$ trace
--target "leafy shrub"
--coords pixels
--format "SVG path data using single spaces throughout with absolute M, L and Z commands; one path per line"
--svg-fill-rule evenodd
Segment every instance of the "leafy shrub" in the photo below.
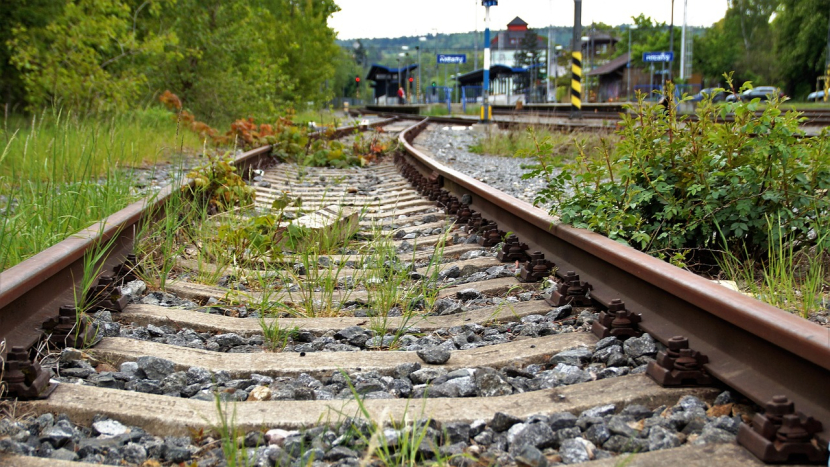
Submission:
M 207 211 L 211 214 L 227 210 L 237 206 L 245 206 L 253 203 L 255 195 L 255 189 L 247 184 L 241 176 L 236 172 L 236 168 L 232 164 L 232 159 L 227 157 L 222 159 L 209 156 L 208 163 L 195 169 L 188 173 L 188 177 L 194 180 L 193 186 L 187 186 L 182 189 L 191 191 L 196 199 L 207 203 Z
M 556 202 L 550 214 L 558 215 L 563 222 L 602 233 L 614 239 L 665 258 L 670 256 L 678 262 L 689 259 L 690 252 L 699 260 L 712 260 L 712 250 L 722 247 L 737 258 L 761 257 L 767 250 L 767 242 L 778 242 L 777 236 L 785 235 L 801 248 L 815 243 L 815 221 L 828 212 L 827 190 L 830 186 L 830 156 L 826 130 L 819 137 L 807 138 L 799 127 L 800 118 L 797 112 L 782 113 L 776 100 L 761 108 L 758 100 L 717 105 L 705 100 L 696 110 L 697 119 L 679 115 L 673 102 L 666 108 L 646 105 L 641 94 L 631 114 L 625 115 L 618 133 L 622 139 L 613 149 L 603 141 L 599 157 L 589 157 L 581 146 L 579 158 L 557 174 L 546 154 L 551 148 L 550 142 L 543 140 L 537 153 L 541 161 L 526 177 L 545 176 L 549 185 L 537 195 L 537 202 Z M 767 219 L 780 219 L 781 228 L 770 231 Z M 729 114 L 735 114 L 732 122 L 724 118 Z
M 359 165 L 363 166 L 375 160 L 389 151 L 389 147 L 379 141 L 377 132 L 370 140 L 365 140 L 361 132 L 356 131 L 354 144 L 350 147 L 339 141 L 333 140 L 334 128 L 327 126 L 314 135 L 308 126 L 292 124 L 293 113 L 289 112 L 272 124 L 256 124 L 253 118 L 235 120 L 231 125 L 231 129 L 223 134 L 203 122 L 197 121 L 194 115 L 182 108 L 181 100 L 174 94 L 166 90 L 159 98 L 160 102 L 176 114 L 174 118 L 189 129 L 218 146 L 234 146 L 248 149 L 272 144 L 272 154 L 280 159 L 310 166 L 324 166 L 343 167 Z

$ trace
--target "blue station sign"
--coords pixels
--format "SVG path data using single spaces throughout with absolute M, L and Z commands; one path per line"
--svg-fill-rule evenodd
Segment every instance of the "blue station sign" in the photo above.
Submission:
M 462 64 L 466 63 L 466 54 L 437 54 L 437 64 Z
M 670 52 L 647 52 L 643 53 L 642 61 L 647 63 L 662 62 L 672 62 L 674 58 L 674 53 L 669 51 Z

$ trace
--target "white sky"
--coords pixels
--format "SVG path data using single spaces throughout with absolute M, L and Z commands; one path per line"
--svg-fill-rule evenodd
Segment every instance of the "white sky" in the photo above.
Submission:
M 432 34 L 436 28 L 438 33 L 451 33 L 474 31 L 477 24 L 479 32 L 484 30 L 484 8 L 479 0 L 336 0 L 337 5 L 342 9 L 330 18 L 329 25 L 337 31 L 339 39 L 349 39 L 411 36 Z M 574 0 L 501 0 L 498 6 L 490 8 L 492 29 L 506 29 L 506 24 L 517 16 L 527 22 L 531 28 L 541 28 L 551 24 L 555 26 L 569 26 L 573 24 Z M 582 0 L 582 25 L 598 22 L 614 25 L 631 23 L 631 17 L 643 13 L 658 22 L 670 23 L 672 0 Z M 694 26 L 710 26 L 723 17 L 727 9 L 727 0 L 686 0 L 688 4 L 687 12 L 688 24 Z M 682 25 L 684 0 L 675 0 L 674 25 Z

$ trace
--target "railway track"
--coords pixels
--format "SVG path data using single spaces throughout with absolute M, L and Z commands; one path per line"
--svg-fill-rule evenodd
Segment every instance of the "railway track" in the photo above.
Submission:
M 720 460 L 729 465 L 762 465 L 749 451 L 770 460 L 826 462 L 830 408 L 830 334 L 827 330 L 586 231 L 555 224 L 544 212 L 431 160 L 415 139 L 432 119 L 415 123 L 399 119 L 374 122 L 402 143 L 396 157 L 362 169 L 318 169 L 271 163 L 267 147 L 245 153 L 235 161 L 257 189 L 257 212 L 230 212 L 211 217 L 205 231 L 239 231 L 278 204 L 282 221 L 304 227 L 300 236 L 278 222 L 269 231 L 288 238 L 282 250 L 254 256 L 243 248 L 229 252 L 238 261 L 200 255 L 200 244 L 184 242 L 164 291 L 147 287 L 130 272 L 142 258 L 129 258 L 140 218 L 157 215 L 176 190 L 171 188 L 149 206 L 135 204 L 88 231 L 0 274 L 0 323 L 8 346 L 6 378 L 14 395 L 36 399 L 20 407 L 38 416 L 29 422 L 0 421 L 0 460 L 11 466 L 60 465 L 67 460 L 219 464 L 230 451 L 265 465 L 358 465 L 364 456 L 375 465 L 440 462 L 452 465 L 541 465 L 590 461 L 595 465 L 707 465 Z M 114 238 L 103 269 L 113 277 L 100 282 L 106 297 L 86 337 L 101 341 L 84 351 L 64 350 L 41 362 L 57 371 L 53 376 L 32 362 L 45 320 L 54 334 L 74 325 L 74 312 L 56 321 L 58 307 L 73 302 L 72 283 L 83 275 L 83 255 L 93 250 L 98 237 Z M 789 414 L 791 401 L 804 416 Z M 736 434 L 749 450 L 733 443 Z M 23 456 L 38 453 L 49 459 Z
M 493 115 L 515 116 L 528 115 L 565 118 L 570 118 L 570 111 L 569 107 L 550 105 L 525 105 L 520 109 L 510 106 L 493 106 Z M 586 105 L 581 113 L 580 118 L 588 120 L 603 120 L 616 121 L 620 120 L 620 113 L 624 112 L 622 104 L 616 105 L 598 105 L 590 106 Z M 794 109 L 802 114 L 805 119 L 802 126 L 830 126 L 830 109 Z M 734 121 L 731 114 L 723 117 L 725 121 Z M 761 111 L 756 111 L 755 115 L 762 115 Z M 694 119 L 696 115 L 689 115 Z

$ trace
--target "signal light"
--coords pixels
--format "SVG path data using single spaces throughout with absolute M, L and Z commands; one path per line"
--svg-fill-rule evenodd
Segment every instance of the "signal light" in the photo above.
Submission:
M 431 84 L 432 87 L 436 87 L 436 83 L 434 80 Z
M 360 83 L 360 77 L 358 76 L 355 77 L 355 82 L 358 83 Z
M 408 81 L 411 83 L 415 80 L 414 79 L 413 77 L 409 77 Z

